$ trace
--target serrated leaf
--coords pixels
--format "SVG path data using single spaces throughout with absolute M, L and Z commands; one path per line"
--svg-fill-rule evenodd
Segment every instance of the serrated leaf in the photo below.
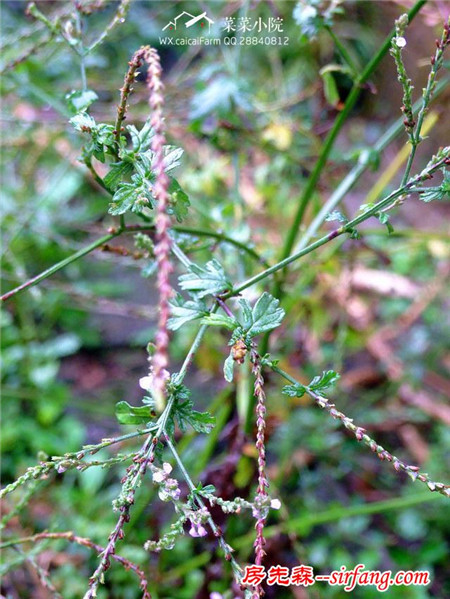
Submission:
M 179 294 L 170 302 L 171 310 L 171 317 L 168 322 L 169 329 L 173 330 L 177 330 L 186 323 L 206 315 L 208 311 L 204 302 L 200 300 L 191 300 L 185 301 L 183 297 Z
M 168 172 L 180 165 L 180 159 L 184 151 L 182 148 L 175 148 L 171 146 L 167 146 L 163 149 L 165 150 L 165 154 L 163 162 L 165 171 Z
M 147 121 L 144 125 L 140 131 L 133 125 L 128 125 L 126 128 L 130 134 L 134 152 L 145 152 L 150 146 L 151 140 L 154 134 L 149 121 Z
M 206 324 L 212 326 L 221 326 L 226 328 L 230 330 L 234 330 L 238 326 L 240 326 L 238 321 L 235 319 L 225 315 L 212 313 L 207 315 L 208 316 L 203 317 L 201 323 Z
M 285 314 L 284 310 L 279 307 L 279 301 L 266 292 L 264 292 L 260 297 L 253 308 L 251 316 L 252 320 L 252 323 L 250 327 L 246 332 L 251 338 L 262 333 L 276 328 L 281 322 Z
M 302 397 L 306 392 L 307 388 L 299 383 L 298 383 L 294 385 L 287 385 L 282 388 L 282 393 L 291 397 Z
M 253 323 L 252 310 L 252 309 L 249 303 L 246 299 L 243 298 L 239 300 L 239 302 L 241 307 L 243 319 L 242 325 L 245 330 L 249 330 Z
M 190 205 L 189 199 L 187 195 L 182 189 L 176 179 L 171 178 L 169 188 L 170 200 L 170 204 L 168 208 L 168 213 L 173 214 L 176 218 L 177 222 L 181 223 L 186 217 L 188 213 L 188 209 Z
M 209 433 L 215 424 L 215 418 L 207 412 L 199 412 L 193 409 L 193 403 L 191 399 L 189 390 L 183 385 L 173 385 L 170 391 L 175 394 L 175 401 L 173 406 L 172 413 L 168 420 L 168 425 L 171 420 L 170 426 L 166 428 L 167 432 L 171 431 L 172 436 L 174 431 L 174 425 L 175 419 L 182 431 L 185 431 L 188 425 L 192 427 L 197 432 Z
M 232 289 L 232 284 L 227 278 L 221 264 L 215 258 L 206 264 L 204 268 L 192 263 L 189 268 L 190 272 L 179 277 L 180 287 L 184 290 L 195 293 L 200 299 L 208 295 L 216 295 L 228 291 Z
M 116 404 L 115 409 L 116 418 L 120 424 L 127 425 L 133 425 L 147 423 L 150 419 L 156 415 L 149 405 L 136 407 L 132 406 L 125 401 L 121 401 Z
M 133 206 L 137 198 L 136 193 L 136 189 L 134 185 L 130 183 L 122 183 L 118 189 L 115 193 L 109 206 L 108 212 L 113 215 L 119 215 L 123 214 L 132 209 Z
M 328 371 L 324 371 L 321 375 L 316 376 L 309 384 L 307 387 L 313 391 L 323 391 L 334 385 L 339 379 L 340 375 L 332 370 Z
M 111 169 L 104 178 L 104 182 L 107 187 L 113 191 L 115 191 L 124 178 L 129 176 L 133 171 L 133 164 L 128 161 L 121 161 L 111 165 Z
M 235 360 L 234 360 L 232 355 L 230 354 L 227 358 L 224 363 L 224 377 L 226 381 L 231 383 L 233 381 L 234 373 L 234 368 Z

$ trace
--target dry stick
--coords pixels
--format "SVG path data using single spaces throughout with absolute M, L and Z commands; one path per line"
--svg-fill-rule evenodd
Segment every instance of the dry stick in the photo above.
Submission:
M 362 441 L 366 445 L 375 453 L 380 460 L 385 460 L 392 463 L 396 471 L 403 471 L 407 473 L 413 481 L 419 480 L 425 484 L 430 491 L 439 493 L 450 498 L 450 485 L 439 482 L 435 482 L 431 480 L 427 473 L 420 472 L 419 467 L 408 465 L 397 457 L 389 452 L 368 435 L 363 427 L 355 425 L 352 419 L 336 409 L 335 404 L 330 403 L 328 399 L 316 393 L 306 386 L 302 385 L 306 392 L 315 402 L 320 408 L 324 409 L 335 419 L 340 420 L 345 427 L 352 432 L 358 441 Z M 269 361 L 264 359 L 263 363 L 290 382 L 295 385 L 301 385 L 298 381 Z
M 51 540 L 62 539 L 93 549 L 99 553 L 105 552 L 104 548 L 87 538 L 78 536 L 70 531 L 65 532 L 42 532 L 26 537 L 11 539 L 0 544 L 1 549 L 12 546 L 28 543 L 35 543 L 42 540 Z M 145 574 L 138 566 L 129 560 L 121 556 L 114 553 L 111 558 L 123 565 L 127 570 L 131 570 L 139 577 L 141 587 L 144 592 L 143 599 L 151 599 L 147 587 L 148 583 L 146 579 Z

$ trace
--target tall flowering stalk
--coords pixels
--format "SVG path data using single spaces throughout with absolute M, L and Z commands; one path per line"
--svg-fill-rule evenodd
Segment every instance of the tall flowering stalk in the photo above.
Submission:
M 255 507 L 254 514 L 257 519 L 255 527 L 256 531 L 256 538 L 254 543 L 255 553 L 255 564 L 259 566 L 262 565 L 262 561 L 265 554 L 264 547 L 265 544 L 264 531 L 268 508 L 268 496 L 267 489 L 269 485 L 266 475 L 265 433 L 266 423 L 265 421 L 266 411 L 265 403 L 266 397 L 264 390 L 264 380 L 262 374 L 261 358 L 253 346 L 250 352 L 250 357 L 252 364 L 252 372 L 254 376 L 254 395 L 256 399 L 256 423 L 257 427 L 256 442 L 256 446 L 258 454 L 258 484 L 255 502 Z M 253 595 L 254 599 L 264 596 L 264 591 L 259 583 L 255 588 Z
M 164 149 L 165 141 L 163 117 L 163 85 L 161 79 L 162 70 L 158 53 L 153 48 L 146 48 L 145 58 L 149 65 L 147 78 L 147 82 L 150 92 L 149 104 L 152 110 L 151 125 L 154 132 L 151 147 L 154 157 L 153 169 L 156 179 L 153 188 L 153 194 L 157 201 L 155 222 L 156 230 L 156 244 L 154 250 L 158 268 L 157 285 L 159 296 L 159 313 L 158 328 L 155 338 L 155 351 L 150 369 L 150 377 L 152 377 L 152 391 L 157 411 L 162 412 L 165 405 L 168 359 L 169 334 L 167 325 L 170 314 L 169 301 L 172 295 L 172 288 L 169 279 L 173 269 L 170 259 L 171 241 L 169 233 L 170 227 L 170 219 L 167 213 L 169 198 L 168 191 L 169 179 L 165 171 L 164 158 Z

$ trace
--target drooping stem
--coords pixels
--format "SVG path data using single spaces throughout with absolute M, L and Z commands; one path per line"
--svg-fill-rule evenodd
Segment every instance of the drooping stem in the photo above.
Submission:
M 377 456 L 380 460 L 390 462 L 396 471 L 402 471 L 408 474 L 413 481 L 418 480 L 425 484 L 430 491 L 439 493 L 450 498 L 450 485 L 439 482 L 432 481 L 427 473 L 422 473 L 417 466 L 412 466 L 407 464 L 378 444 L 374 439 L 369 436 L 364 428 L 353 423 L 353 419 L 348 417 L 337 409 L 334 404 L 308 387 L 302 385 L 306 392 L 315 402 L 318 406 L 328 412 L 333 418 L 341 421 L 345 428 L 351 432 L 357 440 L 368 446 Z M 297 380 L 274 364 L 267 360 L 263 363 L 294 385 L 300 385 Z

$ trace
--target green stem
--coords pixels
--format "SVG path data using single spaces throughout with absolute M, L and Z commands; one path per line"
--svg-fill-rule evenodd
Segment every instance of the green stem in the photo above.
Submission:
M 423 93 L 423 97 L 420 110 L 418 116 L 417 123 L 411 138 L 412 147 L 407 163 L 401 185 L 405 184 L 409 177 L 416 152 L 418 146 L 422 140 L 420 135 L 426 113 L 433 94 L 436 90 L 436 74 L 442 64 L 443 55 L 445 47 L 446 32 L 444 28 L 441 44 L 436 50 L 427 82 L 427 85 Z
M 193 236 L 208 237 L 233 245 L 237 248 L 245 252 L 250 256 L 262 264 L 267 267 L 268 263 L 253 249 L 247 245 L 222 233 L 200 228 L 196 228 L 174 225 L 172 229 L 180 233 L 185 233 Z M 127 225 L 123 231 L 124 233 L 146 231 L 153 231 L 156 227 L 153 225 Z
M 357 66 L 356 66 L 351 57 L 348 51 L 344 45 L 336 35 L 332 28 L 328 25 L 326 25 L 325 28 L 328 33 L 334 41 L 335 45 L 344 61 L 351 70 L 353 77 L 357 74 L 358 70 Z
M 375 70 L 389 49 L 393 35 L 395 35 L 395 29 L 393 29 L 385 40 L 377 53 L 366 67 L 360 76 L 354 83 L 343 109 L 337 117 L 332 128 L 324 142 L 321 153 L 309 178 L 299 202 L 295 216 L 284 245 L 281 258 L 284 259 L 291 253 L 293 247 L 307 206 L 311 198 L 335 141 L 343 125 L 347 119 L 359 96 L 363 85 L 369 78 Z M 426 2 L 426 0 L 418 0 L 414 6 L 408 14 L 410 22 Z M 280 297 L 284 275 L 281 280 L 277 282 L 273 295 Z
M 100 246 L 121 234 L 121 229 L 104 236 L 70 256 L 52 266 L 38 275 L 30 279 L 21 285 L 9 291 L 0 297 L 0 301 L 5 301 L 17 294 L 27 289 L 32 287 L 79 259 L 88 254 Z
M 226 544 L 221 531 L 217 526 L 211 516 L 209 514 L 207 521 L 214 535 L 218 540 L 219 544 L 224 552 L 225 555 L 232 565 L 234 572 L 239 572 L 240 568 L 230 552 L 230 547 Z M 167 434 L 165 437 L 166 442 L 174 457 L 186 481 L 191 492 L 197 490 L 180 457 L 174 445 L 171 441 L 169 436 Z M 206 506 L 202 498 L 195 492 L 193 495 L 199 507 L 207 510 Z M 241 581 L 237 576 L 237 582 Z
M 339 228 L 334 230 L 310 245 L 286 258 L 269 268 L 243 282 L 237 286 L 231 291 L 224 295 L 222 299 L 237 295 L 247 288 L 264 279 L 268 276 L 284 268 L 295 261 L 334 239 L 346 233 L 350 232 L 358 225 L 379 212 L 384 208 L 388 206 L 397 198 L 412 192 L 415 185 L 418 181 L 422 180 L 423 174 L 421 174 L 377 203 L 371 208 Z M 446 160 L 446 157 L 437 163 L 428 170 L 429 174 L 442 167 Z
M 309 226 L 296 248 L 296 251 L 304 248 L 310 240 L 316 233 L 328 214 L 337 206 L 363 173 L 369 167 L 369 153 L 367 150 L 366 153 L 361 155 L 359 162 L 348 174 L 339 185 L 321 209 Z M 403 117 L 394 122 L 391 126 L 380 138 L 373 147 L 373 151 L 380 152 L 386 148 L 404 129 Z M 446 79 L 440 82 L 436 88 L 435 94 L 438 95 L 445 89 L 450 81 L 448 77 Z M 421 99 L 413 105 L 413 111 L 417 113 L 422 103 Z

